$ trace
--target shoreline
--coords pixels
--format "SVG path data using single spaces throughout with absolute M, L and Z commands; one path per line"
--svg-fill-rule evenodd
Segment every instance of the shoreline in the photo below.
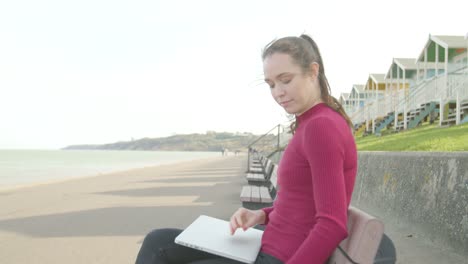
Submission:
M 64 177 L 52 179 L 42 180 L 26 183 L 14 184 L 10 185 L 8 184 L 4 186 L 0 185 L 0 194 L 3 193 L 15 191 L 30 188 L 54 184 L 57 184 L 71 181 L 91 178 L 103 176 L 109 176 L 109 175 L 122 173 L 145 169 L 152 169 L 164 166 L 190 162 L 207 160 L 214 159 L 212 160 L 218 159 L 223 157 L 207 157 L 191 159 L 174 161 L 163 162 L 159 164 L 140 167 L 136 167 L 125 169 L 116 169 L 115 171 L 111 171 L 102 173 L 95 173 L 87 175 L 71 176 Z

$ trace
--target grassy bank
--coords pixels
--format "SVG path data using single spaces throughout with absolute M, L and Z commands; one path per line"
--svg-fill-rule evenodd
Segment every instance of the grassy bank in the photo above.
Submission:
M 357 137 L 356 140 L 358 150 L 367 151 L 468 151 L 468 123 L 447 128 L 442 128 L 437 125 L 424 125 L 417 128 L 398 133 L 384 135 L 379 137 L 374 135 L 363 137 Z

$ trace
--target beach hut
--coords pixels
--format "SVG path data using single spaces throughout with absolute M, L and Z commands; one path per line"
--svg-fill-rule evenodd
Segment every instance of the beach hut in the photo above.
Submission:
M 451 121 L 457 124 L 460 122 L 460 106 L 462 101 L 468 99 L 467 85 L 467 73 L 468 69 L 467 65 L 468 57 L 467 53 L 468 41 L 465 36 L 446 36 L 438 35 L 436 36 L 430 35 L 416 62 L 418 67 L 417 82 L 424 84 L 427 94 L 432 95 L 433 99 L 438 100 L 440 105 L 440 113 L 439 124 L 442 125 L 449 117 L 450 111 L 457 110 L 455 116 Z M 433 68 L 428 66 L 429 63 L 433 63 Z
M 369 130 L 369 119 L 372 126 L 372 133 L 376 132 L 375 131 L 375 120 L 380 117 L 379 114 L 381 112 L 379 108 L 382 104 L 382 103 L 379 104 L 380 99 L 383 99 L 385 91 L 385 74 L 370 73 L 368 77 L 364 89 L 368 94 L 367 107 L 368 105 L 367 114 L 366 130 Z
M 407 129 L 408 97 L 410 87 L 412 87 L 416 84 L 417 66 L 415 58 L 393 58 L 390 66 L 385 77 L 385 109 L 386 113 L 394 112 L 394 120 L 399 120 L 397 115 L 402 114 L 402 123 L 401 124 L 403 129 Z M 397 130 L 398 122 L 394 122 L 394 128 Z

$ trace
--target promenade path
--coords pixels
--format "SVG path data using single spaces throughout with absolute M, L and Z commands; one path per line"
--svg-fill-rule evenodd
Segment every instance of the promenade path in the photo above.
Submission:
M 219 156 L 221 157 L 127 171 L 7 191 L 0 192 L 0 263 L 48 264 L 61 263 L 75 264 L 82 263 L 99 263 L 124 264 L 133 263 L 145 234 L 154 228 L 169 227 L 185 227 L 201 214 L 213 216 L 227 220 L 240 205 L 239 196 L 241 186 L 245 184 L 246 156 Z M 448 263 L 468 263 L 462 256 L 420 238 L 411 228 L 403 228 L 392 220 L 385 220 L 387 232 L 394 241 L 397 248 L 399 263 L 431 264 Z

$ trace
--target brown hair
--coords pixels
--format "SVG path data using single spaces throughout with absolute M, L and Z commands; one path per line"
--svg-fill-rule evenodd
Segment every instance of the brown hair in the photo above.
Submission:
M 303 34 L 299 37 L 286 37 L 270 42 L 264 49 L 262 55 L 262 60 L 275 53 L 282 53 L 290 55 L 294 62 L 299 66 L 300 66 L 304 74 L 309 71 L 312 63 L 317 63 L 319 66 L 319 70 L 318 77 L 322 101 L 328 106 L 340 114 L 346 121 L 351 128 L 353 128 L 353 124 L 349 117 L 344 110 L 342 106 L 337 99 L 331 96 L 330 86 L 326 77 L 322 58 L 318 47 L 314 40 L 308 35 Z M 296 121 L 291 124 L 291 129 L 293 133 L 297 127 L 297 117 Z

